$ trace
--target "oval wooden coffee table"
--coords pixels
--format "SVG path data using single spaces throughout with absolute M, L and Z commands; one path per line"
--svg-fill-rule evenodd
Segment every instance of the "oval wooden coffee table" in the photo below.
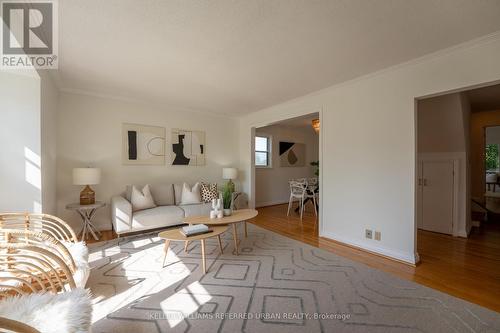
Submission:
M 202 257 L 203 274 L 207 273 L 206 272 L 205 243 L 205 239 L 217 236 L 221 253 L 223 252 L 222 245 L 220 237 L 221 234 L 227 231 L 228 227 L 226 226 L 211 226 L 212 232 L 202 234 L 188 237 L 185 236 L 180 232 L 181 228 L 178 228 L 165 231 L 159 233 L 158 237 L 165 239 L 164 251 L 165 253 L 163 262 L 162 266 L 164 266 L 165 262 L 168 252 L 170 241 L 183 241 L 183 242 L 200 240 L 201 243 Z
M 184 223 L 193 224 L 205 224 L 211 226 L 215 226 L 228 225 L 232 224 L 233 230 L 233 235 L 235 251 L 236 255 L 238 255 L 238 240 L 236 224 L 239 223 L 244 223 L 244 229 L 245 237 L 247 237 L 247 228 L 246 221 L 250 219 L 254 218 L 258 215 L 258 211 L 254 209 L 243 209 L 241 210 L 236 210 L 232 212 L 232 215 L 221 218 L 210 219 L 210 217 L 206 216 L 196 216 L 188 217 L 184 219 Z M 186 242 L 185 249 L 188 247 Z

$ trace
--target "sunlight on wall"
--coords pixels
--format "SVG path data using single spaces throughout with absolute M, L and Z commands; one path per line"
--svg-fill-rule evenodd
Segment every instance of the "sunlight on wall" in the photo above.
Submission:
M 36 213 L 42 213 L 42 206 L 40 202 L 36 201 L 34 201 L 33 208 L 33 212 Z
M 41 157 L 37 154 L 27 147 L 24 147 L 25 163 L 25 180 L 39 190 L 41 190 Z

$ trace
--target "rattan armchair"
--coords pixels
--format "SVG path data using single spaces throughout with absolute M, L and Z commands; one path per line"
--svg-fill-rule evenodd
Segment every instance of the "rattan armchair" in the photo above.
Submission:
M 9 332 L 24 333 L 41 333 L 38 330 L 24 323 L 14 320 L 7 318 L 0 317 L 0 332 L 4 332 L 5 329 Z
M 20 294 L 25 294 L 42 291 L 46 291 L 56 293 L 60 291 L 75 289 L 75 282 L 73 276 L 76 271 L 75 263 L 67 248 L 58 240 L 47 234 L 28 230 L 10 229 L 0 229 L 0 298 Z
M 64 221 L 58 217 L 46 214 L 26 213 L 0 213 L 0 229 L 15 229 L 28 230 L 45 233 L 61 241 L 74 243 L 78 242 L 77 236 L 71 227 Z

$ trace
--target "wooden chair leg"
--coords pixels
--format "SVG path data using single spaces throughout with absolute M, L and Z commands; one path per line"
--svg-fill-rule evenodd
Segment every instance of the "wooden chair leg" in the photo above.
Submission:
M 247 227 L 247 223 L 246 221 L 242 222 L 244 223 L 244 230 L 245 238 L 249 237 L 248 236 Z
M 184 248 L 184 252 L 187 253 L 187 249 L 189 244 L 189 241 L 185 241 Z
M 300 204 L 300 218 L 301 222 L 303 220 L 304 204 L 304 198 L 302 198 Z

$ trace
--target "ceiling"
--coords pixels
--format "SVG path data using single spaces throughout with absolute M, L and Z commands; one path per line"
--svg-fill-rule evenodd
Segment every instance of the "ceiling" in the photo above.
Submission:
M 500 0 L 436 0 L 211 0 L 60 0 L 59 39 L 59 70 L 56 74 L 60 88 L 136 99 L 234 116 L 239 116 L 393 65 L 500 30 Z
M 474 112 L 489 111 L 500 110 L 500 84 L 481 88 L 466 91 L 469 99 L 471 111 Z
M 294 128 L 312 128 L 312 120 L 317 119 L 319 119 L 319 113 L 313 113 L 302 116 L 288 119 L 280 121 L 276 123 L 271 124 L 270 126 L 277 125 L 289 127 Z

